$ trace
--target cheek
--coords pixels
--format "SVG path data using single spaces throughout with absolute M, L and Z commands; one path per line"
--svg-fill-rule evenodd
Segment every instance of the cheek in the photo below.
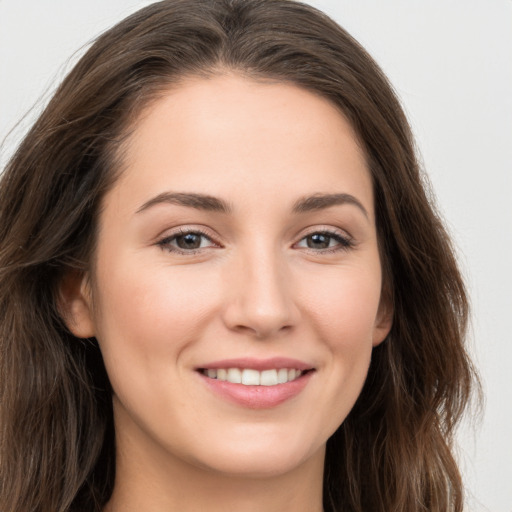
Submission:
M 314 287 L 308 286 L 303 288 L 303 308 L 321 334 L 325 342 L 334 350 L 355 350 L 362 345 L 371 343 L 379 307 L 381 287 L 380 265 L 348 265 L 343 267 L 334 268 L 330 271 L 316 276 Z
M 112 383 L 126 371 L 135 378 L 151 378 L 155 373 L 155 365 L 159 366 L 179 363 L 181 354 L 189 345 L 198 339 L 205 322 L 209 321 L 214 307 L 216 283 L 211 279 L 204 279 L 204 273 L 190 271 L 183 267 L 156 266 L 141 265 L 133 261 L 116 261 L 116 265 L 110 265 L 106 259 L 98 273 L 98 282 L 102 283 L 96 302 L 96 319 L 97 335 Z M 173 376 L 169 371 L 166 375 Z
M 366 379 L 373 347 L 373 338 L 380 297 L 380 266 L 374 269 L 370 266 L 364 268 L 348 267 L 335 269 L 331 278 L 323 280 L 323 285 L 314 291 L 309 293 L 307 310 L 309 311 L 310 321 L 323 346 L 329 353 L 325 367 L 327 387 L 324 394 L 325 399 L 324 408 L 332 413 L 325 425 L 327 435 L 331 435 L 347 416 L 357 399 Z

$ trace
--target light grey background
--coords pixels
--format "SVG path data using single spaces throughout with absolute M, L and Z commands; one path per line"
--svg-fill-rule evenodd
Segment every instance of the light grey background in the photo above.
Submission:
M 468 511 L 512 512 L 512 340 L 510 324 L 512 311 L 512 1 L 504 0 L 310 0 L 312 4 L 329 13 L 370 51 L 393 82 L 409 116 L 442 211 L 460 251 L 460 260 L 470 288 L 473 305 L 471 347 L 481 372 L 486 396 L 485 414 L 479 426 L 466 421 L 460 433 L 460 457 L 470 497 Z M 4 144 L 0 156 L 2 166 L 59 81 L 83 52 L 81 48 L 95 36 L 129 13 L 152 2 L 135 0 L 0 0 L 0 142 L 11 131 Z M 15 127 L 16 123 L 36 104 L 35 108 Z

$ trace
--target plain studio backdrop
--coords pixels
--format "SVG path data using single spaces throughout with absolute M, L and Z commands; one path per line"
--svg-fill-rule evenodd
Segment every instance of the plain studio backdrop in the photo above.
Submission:
M 309 0 L 311 4 L 327 12 L 363 44 L 387 73 L 401 99 L 413 127 L 425 166 L 438 199 L 439 206 L 458 247 L 461 264 L 468 282 L 473 307 L 471 349 L 481 374 L 486 397 L 484 414 L 479 422 L 466 420 L 460 431 L 460 458 L 469 494 L 469 511 L 512 512 L 512 333 L 512 188 L 512 0 L 506 0 L 336 0 Z M 0 0 L 0 116 L 1 168 L 56 86 L 94 37 L 133 11 L 152 2 L 136 0 Z

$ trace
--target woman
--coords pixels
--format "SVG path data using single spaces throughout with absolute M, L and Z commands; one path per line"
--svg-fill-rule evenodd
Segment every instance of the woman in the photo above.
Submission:
M 461 511 L 463 506 L 462 483 L 451 451 L 453 430 L 466 405 L 473 373 L 463 345 L 468 303 L 448 238 L 424 190 L 407 121 L 384 75 L 364 50 L 340 27 L 313 8 L 285 0 L 166 0 L 141 10 L 101 36 L 67 77 L 6 168 L 0 187 L 1 404 L 0 509 L 16 511 L 242 510 L 367 511 Z

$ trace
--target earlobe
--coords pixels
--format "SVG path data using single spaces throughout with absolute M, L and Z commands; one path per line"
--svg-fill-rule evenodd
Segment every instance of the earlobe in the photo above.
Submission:
M 89 338 L 95 336 L 95 331 L 89 275 L 86 273 L 75 271 L 69 271 L 63 278 L 60 283 L 58 293 L 58 309 L 65 324 L 71 333 L 78 338 Z
M 381 300 L 376 320 L 374 327 L 373 338 L 373 342 L 372 344 L 374 347 L 378 345 L 383 342 L 388 335 L 392 327 L 394 310 L 389 300 Z

